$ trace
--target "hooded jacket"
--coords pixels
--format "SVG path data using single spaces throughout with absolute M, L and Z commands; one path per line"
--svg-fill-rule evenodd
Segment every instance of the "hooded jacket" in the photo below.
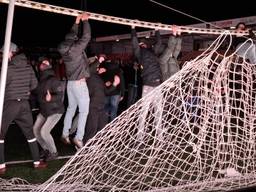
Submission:
M 84 51 L 88 44 L 91 38 L 91 31 L 90 26 L 88 21 L 83 21 L 83 33 L 81 37 L 82 38 L 78 38 L 78 29 L 79 25 L 78 24 L 74 24 L 70 31 L 66 36 L 64 41 L 60 43 L 58 47 L 58 51 L 59 51 L 63 59 L 65 66 L 67 79 L 70 80 L 79 80 L 83 78 L 88 78 L 89 76 L 89 72 L 88 59 Z
M 36 95 L 39 105 L 40 113 L 45 117 L 58 113 L 61 114 L 64 112 L 64 108 L 63 99 L 65 91 L 65 82 L 63 82 L 59 80 L 55 77 L 54 71 L 51 69 L 46 69 L 40 73 L 40 80 L 37 87 L 33 93 Z M 46 101 L 47 90 L 49 90 L 49 91 L 51 95 L 52 96 L 51 101 Z
M 162 76 L 158 58 L 157 56 L 158 52 L 158 50 L 150 48 L 142 48 L 140 47 L 135 29 L 132 29 L 131 35 L 132 39 L 132 43 L 134 54 L 134 55 L 138 61 L 142 66 L 141 76 L 143 81 L 144 86 L 145 85 L 152 86 L 156 86 L 160 84 L 162 79 Z
M 90 108 L 104 109 L 106 96 L 105 91 L 105 86 L 104 82 L 97 72 L 97 67 L 98 69 L 99 64 L 98 60 L 95 60 L 94 62 L 90 64 L 90 73 L 91 75 L 89 79 L 88 77 L 87 83 L 89 91 L 90 101 Z

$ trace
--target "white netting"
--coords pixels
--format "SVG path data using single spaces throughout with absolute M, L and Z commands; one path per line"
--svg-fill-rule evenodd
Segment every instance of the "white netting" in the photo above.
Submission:
M 175 191 L 179 192 L 196 191 L 216 191 L 236 189 L 256 185 L 256 151 L 255 147 L 256 127 L 256 108 L 255 104 L 256 72 L 255 65 L 248 63 L 234 54 L 227 56 L 228 50 L 222 55 L 218 53 L 218 49 L 226 37 L 225 33 L 218 38 L 208 50 L 194 60 L 186 63 L 182 70 L 147 95 L 109 124 L 72 158 L 51 178 L 46 182 L 38 186 L 34 186 L 24 183 L 23 189 L 38 191 L 68 192 L 73 191 L 131 191 Z M 0 184 L 0 189 L 18 189 L 14 182 L 2 180 Z M 22 192 L 22 183 L 20 187 Z

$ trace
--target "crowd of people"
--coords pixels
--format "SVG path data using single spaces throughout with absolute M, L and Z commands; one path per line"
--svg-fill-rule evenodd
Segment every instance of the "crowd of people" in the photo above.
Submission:
M 33 159 L 33 168 L 38 169 L 47 167 L 47 161 L 58 158 L 58 152 L 51 132 L 64 114 L 63 130 L 61 138 L 62 142 L 68 145 L 73 144 L 78 150 L 108 123 L 114 120 L 118 115 L 119 103 L 125 98 L 125 90 L 128 90 L 127 108 L 139 99 L 137 87 L 139 83 L 138 79 L 141 78 L 142 90 L 141 96 L 143 97 L 156 87 L 180 70 L 177 59 L 180 53 L 182 40 L 180 30 L 177 26 L 173 26 L 171 34 L 166 45 L 162 41 L 159 30 L 155 30 L 156 42 L 153 46 L 147 39 L 139 40 L 134 26 L 131 26 L 131 43 L 133 48 L 134 60 L 133 69 L 135 80 L 128 89 L 125 76 L 126 71 L 117 64 L 112 61 L 103 53 L 96 55 L 93 62 L 89 62 L 85 51 L 91 39 L 91 29 L 88 20 L 90 16 L 86 13 L 77 16 L 75 22 L 63 41 L 58 45 L 58 49 L 65 68 L 65 80 L 56 75 L 50 58 L 44 57 L 39 57 L 39 65 L 30 65 L 25 55 L 19 52 L 17 45 L 11 43 L 9 54 L 8 70 L 5 93 L 2 122 L 0 136 L 0 174 L 4 174 L 6 170 L 4 151 L 5 136 L 12 121 L 14 121 L 22 130 L 27 140 Z M 238 46 L 242 43 L 236 41 L 236 46 L 240 55 L 245 56 L 253 63 L 256 63 L 255 48 L 255 44 L 247 53 Z M 29 99 L 33 98 L 37 101 L 39 109 L 35 122 L 33 122 L 32 114 Z M 239 30 L 245 30 L 245 25 L 240 23 L 238 26 Z M 79 27 L 82 22 L 82 34 L 79 36 Z M 65 106 L 64 100 L 65 94 L 69 105 Z

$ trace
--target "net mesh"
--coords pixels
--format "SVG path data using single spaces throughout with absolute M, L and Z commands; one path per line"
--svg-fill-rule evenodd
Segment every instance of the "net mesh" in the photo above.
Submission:
M 228 55 L 229 49 L 221 55 L 218 51 L 225 39 L 230 37 L 225 33 L 216 39 L 209 49 L 195 59 L 186 63 L 181 70 L 124 112 L 95 136 L 64 165 L 57 173 L 44 183 L 39 185 L 31 185 L 19 179 L 7 180 L 0 180 L 0 189 L 16 189 L 32 191 L 53 191 L 57 192 L 84 191 L 205 191 L 235 190 L 234 189 L 256 185 L 256 152 L 255 148 L 256 126 L 256 108 L 255 104 L 256 72 L 255 65 L 249 63 L 244 59 L 239 57 L 234 53 Z

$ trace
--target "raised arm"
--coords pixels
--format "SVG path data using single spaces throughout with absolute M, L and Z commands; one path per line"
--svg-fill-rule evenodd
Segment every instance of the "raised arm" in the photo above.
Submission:
M 84 51 L 84 50 L 87 46 L 89 42 L 91 39 L 91 30 L 89 22 L 88 23 L 89 16 L 88 14 L 84 12 L 84 13 L 80 14 L 82 15 L 77 16 L 76 21 L 75 25 L 76 23 L 77 27 L 81 20 L 83 23 L 83 32 L 81 38 L 78 39 L 75 43 L 74 49 L 76 49 L 76 51 L 80 52 Z
M 132 49 L 133 48 L 134 55 L 138 60 L 140 56 L 140 50 L 137 34 L 134 26 L 132 26 L 131 31 Z
M 159 30 L 155 30 L 155 34 L 156 42 L 154 46 L 154 51 L 156 55 L 159 55 L 163 52 L 162 47 L 162 41 L 161 36 Z
M 68 34 L 66 34 L 65 39 L 65 40 L 60 43 L 58 47 L 58 51 L 63 55 L 69 52 L 69 51 L 73 51 L 74 53 L 81 54 L 82 50 L 83 52 L 84 50 L 88 44 L 91 38 L 91 31 L 90 26 L 88 22 L 89 15 L 85 13 L 84 13 L 77 16 L 75 22 L 72 27 Z M 83 24 L 83 33 L 81 38 L 79 40 L 78 37 L 78 32 L 79 24 L 82 20 Z

